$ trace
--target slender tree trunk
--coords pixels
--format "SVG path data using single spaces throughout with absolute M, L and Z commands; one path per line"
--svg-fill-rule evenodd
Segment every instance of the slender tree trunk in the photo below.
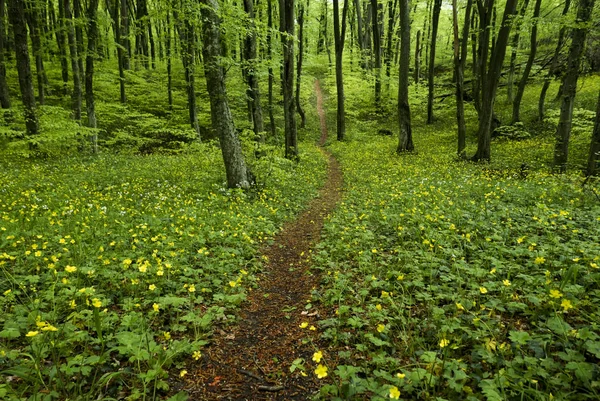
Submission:
M 398 97 L 399 133 L 399 140 L 397 151 L 399 153 L 415 150 L 412 137 L 411 116 L 408 95 L 408 83 L 410 59 L 410 12 L 408 0 L 399 0 L 400 6 L 401 47 L 400 52 L 399 82 Z
M 591 17 L 595 0 L 580 0 L 578 6 L 576 24 L 576 28 L 573 29 L 571 47 L 570 47 L 566 73 L 565 73 L 562 84 L 563 88 L 559 122 L 556 133 L 556 141 L 554 155 L 553 167 L 557 172 L 564 173 L 567 167 L 569 142 L 572 124 L 572 116 L 581 61 L 589 28 L 588 23 Z
M 335 69 L 336 75 L 337 115 L 336 113 L 337 133 L 337 140 L 340 141 L 344 140 L 345 136 L 345 100 L 343 80 L 343 54 L 346 24 L 346 18 L 348 6 L 348 0 L 344 0 L 342 22 L 340 27 L 339 12 L 339 0 L 333 0 L 334 34 L 335 57 L 336 63 Z
M 370 0 L 372 16 L 373 51 L 375 62 L 375 104 L 376 110 L 381 111 L 381 47 L 380 38 L 381 36 L 379 32 L 378 13 L 379 9 L 378 7 L 377 0 Z
M 478 19 L 477 8 L 473 6 L 471 29 L 471 39 L 472 61 L 472 90 L 474 102 L 474 107 L 478 113 L 481 108 L 479 85 L 480 83 L 480 79 L 479 74 L 480 70 L 479 66 L 478 39 L 479 36 L 477 32 L 478 30 Z
M 61 69 L 61 75 L 63 83 L 63 93 L 68 94 L 69 72 L 67 50 L 66 40 L 65 33 L 65 26 L 64 11 L 63 7 L 62 0 L 58 0 L 58 20 L 56 24 L 57 28 L 55 31 L 56 41 L 57 39 L 57 45 L 60 57 Z M 52 6 L 50 14 L 52 19 L 54 15 L 54 11 Z
M 167 67 L 167 84 L 168 98 L 169 108 L 172 112 L 173 108 L 173 101 L 172 78 L 172 64 L 171 31 L 170 11 L 167 9 L 166 16 L 166 41 L 165 45 L 166 49 Z
M 272 64 L 273 59 L 272 54 L 272 40 L 273 22 L 272 17 L 273 13 L 272 6 L 272 0 L 267 0 L 268 4 L 268 20 L 267 43 L 267 51 L 269 63 L 268 72 L 268 102 L 269 124 L 269 129 L 272 136 L 275 136 L 276 132 L 274 116 L 273 109 L 273 96 L 274 74 Z
M 10 98 L 6 78 L 6 69 L 4 53 L 5 45 L 5 0 L 0 0 L 0 106 L 5 109 L 11 108 Z
M 130 70 L 130 53 L 131 55 L 129 36 L 129 12 L 127 2 L 127 0 L 117 0 L 120 4 L 120 30 L 121 46 L 123 47 L 122 56 L 122 64 L 124 70 Z
M 148 35 L 148 39 L 150 46 L 150 51 L 151 63 L 152 69 L 156 69 L 156 49 L 153 32 L 152 29 L 152 23 L 148 15 L 147 29 Z M 162 50 L 161 53 L 162 55 Z
M 79 70 L 80 75 L 80 79 L 83 79 L 84 74 L 84 70 L 83 57 L 85 53 L 84 43 L 83 38 L 83 29 L 81 23 L 82 19 L 82 15 L 81 0 L 73 0 L 73 13 L 75 20 L 73 21 L 75 28 L 75 36 L 77 48 L 77 59 Z
M 196 132 L 200 139 L 200 131 L 196 106 L 195 81 L 195 44 L 194 37 L 195 35 L 193 26 L 186 15 L 182 30 L 184 33 L 181 38 L 182 50 L 182 56 L 185 73 L 188 102 L 188 108 L 190 125 Z
M 285 132 L 285 157 L 291 159 L 298 159 L 297 131 L 296 120 L 295 116 L 296 112 L 294 93 L 294 51 L 295 31 L 294 4 L 294 0 L 280 0 L 280 8 L 282 27 L 281 27 L 283 47 L 283 74 L 282 84 L 283 88 L 284 108 Z
M 492 120 L 494 116 L 494 105 L 496 92 L 505 55 L 511 28 L 509 21 L 516 12 L 516 8 L 517 0 L 507 0 L 503 16 L 502 24 L 498 34 L 497 40 L 494 42 L 489 65 L 489 70 L 486 71 L 482 70 L 485 74 L 483 79 L 481 109 L 480 114 L 478 136 L 478 145 L 476 154 L 471 158 L 475 161 L 489 161 L 491 156 L 491 134 Z M 488 7 L 487 12 L 491 11 Z
M 297 20 L 299 32 L 298 41 L 298 55 L 296 77 L 296 105 L 298 113 L 301 119 L 300 128 L 304 128 L 306 123 L 306 118 L 305 113 L 301 106 L 300 100 L 301 80 L 304 46 L 304 8 L 301 3 L 298 8 L 298 16 Z M 244 0 L 247 1 L 252 1 L 250 0 Z
M 75 29 L 73 25 L 72 14 L 70 0 L 64 0 L 64 4 L 65 24 L 67 28 L 67 34 L 71 61 L 71 65 L 73 80 L 73 94 L 72 94 L 74 118 L 76 120 L 81 120 L 82 97 L 81 80 L 78 59 L 77 47 L 75 35 Z
M 415 53 L 414 74 L 414 80 L 416 84 L 418 84 L 420 80 L 420 58 L 422 46 L 421 43 L 421 30 L 417 31 L 416 42 Z
M 250 23 L 250 27 L 244 39 L 244 53 L 245 63 L 247 64 L 245 77 L 247 85 L 247 95 L 249 99 L 254 132 L 256 136 L 257 141 L 264 142 L 264 129 L 262 109 L 260 101 L 260 94 L 257 73 L 258 67 L 257 63 L 256 36 L 255 18 L 253 4 L 253 0 L 243 0 L 244 9 L 248 16 Z
M 45 103 L 45 88 L 44 69 L 42 55 L 42 49 L 39 28 L 38 23 L 39 17 L 39 13 L 37 9 L 37 4 L 26 3 L 25 15 L 27 23 L 29 27 L 29 30 L 32 46 L 33 55 L 35 59 L 38 94 L 38 101 L 41 106 Z
M 536 0 L 534 11 L 532 25 L 530 51 L 527 63 L 524 71 L 518 86 L 516 95 L 513 102 L 513 107 L 512 122 L 513 124 L 520 120 L 520 107 L 525 88 L 534 62 L 537 50 L 537 24 L 540 12 L 541 0 Z
M 357 26 L 357 40 L 360 52 L 361 68 L 365 69 L 366 65 L 364 59 L 365 55 L 364 36 L 364 31 L 362 13 L 361 4 L 361 0 L 354 0 L 354 8 L 356 16 Z
M 34 92 L 27 40 L 27 31 L 25 17 L 24 2 L 20 0 L 9 0 L 8 5 L 8 10 L 9 20 L 13 27 L 14 41 L 19 82 L 24 109 L 24 113 L 27 135 L 32 136 L 38 134 L 39 131 L 36 113 L 35 97 Z
M 592 135 L 589 154 L 588 163 L 586 174 L 589 175 L 596 175 L 600 174 L 600 90 L 596 110 L 596 114 L 594 128 Z
M 433 110 L 434 92 L 434 85 L 435 63 L 436 49 L 437 35 L 439 24 L 439 19 L 442 0 L 434 0 L 433 10 L 432 29 L 429 66 L 428 67 L 428 94 L 427 117 L 427 123 L 432 124 L 434 120 Z
M 220 65 L 221 53 L 221 33 L 219 15 L 219 4 L 217 0 L 201 0 L 203 7 L 201 8 L 203 37 L 203 49 L 204 69 L 210 100 L 212 124 L 219 138 L 226 172 L 228 187 L 233 188 L 250 188 L 251 182 L 250 175 L 245 163 L 240 141 L 236 133 L 231 112 L 228 104 L 223 67 Z
M 523 4 L 519 11 L 519 16 L 517 20 L 511 46 L 511 55 L 509 71 L 508 79 L 507 92 L 509 103 L 514 101 L 513 93 L 517 54 L 518 54 L 518 48 L 520 40 L 520 31 L 524 16 L 528 7 L 529 0 L 524 0 Z
M 96 45 L 98 38 L 97 13 L 98 4 L 99 0 L 89 0 L 87 14 L 88 32 L 87 30 L 88 46 L 86 58 L 85 80 L 86 100 L 86 107 L 89 127 L 93 128 L 97 128 L 97 123 L 95 111 L 95 104 L 93 88 L 94 62 L 94 58 L 96 55 Z M 95 131 L 91 138 L 93 153 L 98 153 L 97 134 Z
M 553 76 L 555 76 L 557 71 L 558 63 L 560 52 L 563 46 L 566 32 L 566 25 L 562 25 L 560 29 L 556 48 L 547 73 L 544 79 L 544 82 L 541 90 L 540 97 L 538 103 L 538 109 L 539 119 L 541 122 L 544 118 L 545 112 L 545 100 L 546 94 Z M 566 16 L 570 8 L 571 0 L 565 0 L 562 17 Z
M 468 44 L 471 12 L 473 0 L 468 0 L 466 8 L 462 34 L 462 42 L 460 41 L 458 31 L 458 24 L 457 5 L 456 0 L 453 0 L 453 24 L 454 46 L 454 61 L 456 80 L 456 99 L 457 111 L 456 109 L 458 132 L 458 148 L 457 153 L 458 157 L 462 159 L 466 157 L 465 151 L 466 145 L 466 127 L 464 111 L 464 72 L 468 50 Z
M 393 56 L 393 35 L 395 18 L 395 14 L 397 6 L 398 0 L 388 0 L 388 26 L 386 44 L 385 60 L 386 72 L 386 90 L 389 92 L 391 70 L 391 63 Z

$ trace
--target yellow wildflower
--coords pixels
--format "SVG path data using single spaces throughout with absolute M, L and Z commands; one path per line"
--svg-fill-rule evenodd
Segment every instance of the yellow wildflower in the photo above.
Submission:
M 299 326 L 299 327 L 304 329 L 304 328 L 308 327 L 308 322 L 302 322 Z
M 159 311 L 160 307 L 161 306 L 157 303 L 154 303 L 153 306 L 152 305 L 154 311 L 157 312 Z
M 386 327 L 384 324 L 378 324 L 377 329 L 378 332 L 381 333 L 384 331 L 385 331 Z
M 39 331 L 29 331 L 26 335 L 26 337 L 33 337 L 39 334 Z
M 565 312 L 572 308 L 573 308 L 573 306 L 570 300 L 566 299 L 563 299 L 561 303 L 561 306 Z
M 546 262 L 544 261 L 546 261 L 544 257 L 539 256 L 537 257 L 536 258 L 534 262 L 536 264 L 542 264 Z
M 77 269 L 75 266 L 71 266 L 69 265 L 65 267 L 65 271 L 69 273 L 73 273 L 78 270 Z
M 400 393 L 399 389 L 395 386 L 391 386 L 390 390 L 389 391 L 389 397 L 392 399 L 399 399 L 400 395 Z
M 439 344 L 440 348 L 443 348 L 449 345 L 449 340 L 445 339 L 441 339 L 443 340 L 440 340 Z
M 323 356 L 322 352 L 320 351 L 318 351 L 314 353 L 312 359 L 314 362 L 319 363 L 321 360 Z
M 485 294 L 489 291 L 484 287 L 480 287 L 479 289 L 481 293 L 481 294 Z
M 192 355 L 195 360 L 199 360 L 200 359 L 202 355 L 200 351 L 194 351 L 193 355 Z
M 325 378 L 327 375 L 327 367 L 323 365 L 319 364 L 315 370 L 314 372 L 317 376 L 320 379 Z
M 563 295 L 560 291 L 556 289 L 552 289 L 551 291 L 550 289 L 550 297 L 557 299 L 561 298 Z

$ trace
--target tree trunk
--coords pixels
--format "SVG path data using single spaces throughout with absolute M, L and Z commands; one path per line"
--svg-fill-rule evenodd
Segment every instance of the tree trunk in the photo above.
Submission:
M 272 39 L 273 23 L 272 16 L 273 12 L 272 7 L 272 0 L 268 0 L 268 19 L 267 42 L 267 51 L 269 63 L 268 72 L 268 101 L 269 123 L 269 129 L 273 137 L 276 133 L 275 123 L 273 111 L 273 96 L 274 74 L 272 64 Z
M 87 30 L 88 44 L 85 74 L 86 107 L 88 120 L 88 126 L 96 129 L 97 125 L 95 110 L 95 104 L 93 88 L 94 62 L 94 58 L 96 55 L 96 43 L 98 38 L 97 11 L 99 0 L 89 0 L 87 14 L 88 32 Z M 93 153 L 98 153 L 97 133 L 93 132 L 91 139 Z
M 6 68 L 4 56 L 5 42 L 5 0 L 0 0 L 0 106 L 5 109 L 11 108 L 10 98 L 6 78 Z
M 171 36 L 171 31 L 170 10 L 167 10 L 166 19 L 166 41 L 165 45 L 166 49 L 167 67 L 167 82 L 168 100 L 169 108 L 172 112 L 173 108 L 173 101 L 172 78 L 172 59 Z
M 35 98 L 33 84 L 27 41 L 27 31 L 25 17 L 24 2 L 20 0 L 9 0 L 8 5 L 8 10 L 9 20 L 13 27 L 14 41 L 20 90 L 24 107 L 24 114 L 27 134 L 31 136 L 38 134 L 38 122 L 35 109 Z
M 294 93 L 294 28 L 294 0 L 280 0 L 281 5 L 280 9 L 282 26 L 281 27 L 283 47 L 283 69 L 282 80 L 284 107 L 285 133 L 285 157 L 291 159 L 298 159 L 297 131 L 296 120 L 295 116 L 296 112 Z
M 570 47 L 566 73 L 562 82 L 562 97 L 559 122 L 556 133 L 556 141 L 554 153 L 553 167 L 555 171 L 562 173 L 566 171 L 567 167 L 569 141 L 571 132 L 573 110 L 581 61 L 589 28 L 588 26 L 594 6 L 595 0 L 580 0 L 577 11 L 576 26 L 573 30 L 571 47 Z
M 203 47 L 204 69 L 210 101 L 212 124 L 219 138 L 227 177 L 228 188 L 249 188 L 251 184 L 250 175 L 245 163 L 240 141 L 236 133 L 231 112 L 228 104 L 223 67 L 220 65 L 221 53 L 221 33 L 219 15 L 219 4 L 217 0 L 201 0 L 202 5 L 201 9 L 203 37 Z
M 188 108 L 190 125 L 196 132 L 200 139 L 200 131 L 196 106 L 195 83 L 195 54 L 194 27 L 188 19 L 188 16 L 184 16 L 185 20 L 182 25 L 181 30 L 181 51 L 183 66 L 184 64 L 188 104 Z
M 408 95 L 408 83 L 410 59 L 410 12 L 408 0 L 400 0 L 400 16 L 401 38 L 398 99 L 399 133 L 399 141 L 397 149 L 398 153 L 414 150 L 414 146 L 412 136 L 411 118 Z
M 513 95 L 514 79 L 516 64 L 516 60 L 518 52 L 518 48 L 520 40 L 520 30 L 523 20 L 525 14 L 529 4 L 529 0 L 525 0 L 519 12 L 519 16 L 515 25 L 515 32 L 513 36 L 511 47 L 511 55 L 509 71 L 507 89 L 508 102 L 513 102 L 514 100 Z
M 300 101 L 301 79 L 303 59 L 304 45 L 303 35 L 304 33 L 304 8 L 301 3 L 298 8 L 298 16 L 297 21 L 299 30 L 298 43 L 299 48 L 298 51 L 298 55 L 296 77 L 296 105 L 298 113 L 301 118 L 300 128 L 304 128 L 306 123 L 306 118 L 305 113 L 301 106 Z
M 77 48 L 77 59 L 80 77 L 83 81 L 84 71 L 83 56 L 85 52 L 84 48 L 83 35 L 83 30 L 81 25 L 82 17 L 81 0 L 73 0 L 73 9 L 75 32 L 75 36 Z
M 516 8 L 517 0 L 507 0 L 503 16 L 502 24 L 498 34 L 497 39 L 494 43 L 488 68 L 483 68 L 481 111 L 480 112 L 478 136 L 478 145 L 476 153 L 473 157 L 473 161 L 489 161 L 491 156 L 491 134 L 492 120 L 494 116 L 494 105 L 496 92 L 505 56 L 511 28 L 509 21 L 516 12 Z M 488 6 L 486 12 L 488 13 L 492 11 Z M 488 65 L 483 59 L 481 65 Z M 486 52 L 482 52 L 483 58 Z
M 337 106 L 336 122 L 337 124 L 337 140 L 340 141 L 344 140 L 345 136 L 345 100 L 343 80 L 343 54 L 346 24 L 346 18 L 348 6 L 348 0 L 344 0 L 342 21 L 340 27 L 339 12 L 339 0 L 333 0 L 334 26 L 334 36 L 335 56 L 336 64 L 335 68 L 336 72 L 336 84 Z
M 64 4 L 65 24 L 67 28 L 67 35 L 68 39 L 72 73 L 73 77 L 73 94 L 72 94 L 74 118 L 76 120 L 81 120 L 82 96 L 81 82 L 77 48 L 75 33 L 75 29 L 73 24 L 70 0 L 64 0 Z
M 29 27 L 29 32 L 31 40 L 33 55 L 35 59 L 38 96 L 38 101 L 41 106 L 45 103 L 45 88 L 44 69 L 42 55 L 42 48 L 38 23 L 39 15 L 37 8 L 37 4 L 26 3 L 25 15 L 27 23 Z
M 420 58 L 422 45 L 421 44 L 421 32 L 420 29 L 417 33 L 416 40 L 415 54 L 414 73 L 414 80 L 416 84 L 418 84 L 420 80 Z
M 434 90 L 435 57 L 436 53 L 437 31 L 438 33 L 439 19 L 442 0 L 434 0 L 433 10 L 432 29 L 429 65 L 428 66 L 428 94 L 427 117 L 427 124 L 432 124 L 434 120 L 433 110 Z
M 356 16 L 357 26 L 357 40 L 360 52 L 361 68 L 365 69 L 366 65 L 364 61 L 365 54 L 364 41 L 364 29 L 363 24 L 361 4 L 361 0 L 354 0 L 354 8 Z
M 391 62 L 393 58 L 393 35 L 395 19 L 395 13 L 397 6 L 398 0 L 394 0 L 392 4 L 392 0 L 388 0 L 388 26 L 386 44 L 385 60 L 386 72 L 386 89 L 389 93 L 390 78 L 391 72 Z
M 550 84 L 552 77 L 556 74 L 558 65 L 559 55 L 564 43 L 564 40 L 566 32 L 566 25 L 562 25 L 560 29 L 556 48 L 552 58 L 548 72 L 545 76 L 538 103 L 538 117 L 541 122 L 544 118 L 545 112 L 545 100 L 546 94 Z M 566 16 L 570 8 L 571 0 L 566 0 L 563 8 L 562 17 Z
M 454 63 L 456 79 L 456 99 L 457 111 L 456 109 L 458 132 L 458 145 L 457 156 L 462 159 L 465 158 L 466 138 L 466 127 L 464 111 L 464 72 L 468 49 L 468 43 L 470 23 L 470 19 L 473 0 L 468 0 L 466 8 L 462 36 L 462 42 L 460 42 L 458 31 L 458 20 L 456 0 L 453 0 L 453 25 L 454 47 Z
M 526 84 L 531 71 L 537 50 L 537 24 L 540 12 L 541 0 L 536 0 L 534 11 L 532 24 L 530 52 L 526 66 L 518 86 L 516 95 L 513 102 L 513 107 L 512 122 L 513 124 L 520 120 L 520 107 Z
M 375 63 L 375 104 L 376 110 L 381 111 L 381 46 L 380 39 L 378 11 L 379 11 L 377 0 L 370 0 L 372 16 L 372 23 L 373 45 L 373 51 Z
M 589 158 L 588 157 L 587 175 L 596 175 L 600 174 L 600 91 L 597 104 L 595 122 L 591 140 Z
M 249 100 L 254 133 L 258 142 L 264 142 L 264 129 L 262 109 L 260 102 L 260 94 L 257 73 L 258 67 L 257 63 L 256 36 L 255 18 L 253 4 L 253 0 L 243 0 L 244 9 L 248 16 L 249 20 L 249 30 L 246 34 L 244 40 L 244 56 L 246 67 L 246 71 L 245 75 L 247 86 L 246 92 Z
M 54 30 L 57 42 L 57 45 L 60 57 L 61 69 L 61 75 L 63 83 L 63 93 L 67 94 L 68 90 L 69 76 L 68 69 L 68 65 L 67 48 L 65 34 L 64 32 L 65 28 L 64 12 L 63 9 L 62 0 L 58 0 L 58 20 L 54 25 L 58 28 Z M 52 20 L 54 17 L 54 8 L 50 6 L 50 16 Z
M 130 52 L 129 29 L 129 12 L 127 2 L 127 0 L 117 0 L 120 4 L 120 36 L 122 49 L 122 64 L 124 70 L 130 70 Z

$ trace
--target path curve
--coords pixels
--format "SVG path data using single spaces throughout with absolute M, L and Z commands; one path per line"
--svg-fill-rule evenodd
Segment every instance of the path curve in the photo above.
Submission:
M 339 163 L 330 153 L 321 148 L 328 155 L 328 174 L 327 179 L 318 196 L 309 203 L 305 211 L 296 219 L 286 224 L 274 239 L 273 244 L 262 250 L 262 255 L 267 257 L 257 288 L 249 293 L 247 306 L 241 311 L 239 323 L 230 328 L 228 333 L 214 334 L 213 343 L 205 350 L 199 363 L 189 369 L 183 389 L 192 400 L 307 400 L 320 387 L 311 371 L 305 378 L 288 370 L 295 358 L 303 358 L 310 362 L 314 349 L 302 342 L 309 330 L 298 327 L 303 321 L 318 321 L 318 315 L 308 317 L 302 314 L 312 289 L 318 285 L 319 279 L 309 271 L 310 263 L 308 256 L 312 247 L 318 242 L 325 218 L 329 215 L 341 198 L 342 175 Z M 320 118 L 321 130 L 320 147 L 327 140 L 327 130 L 321 88 L 317 79 L 315 86 L 317 97 L 317 110 Z

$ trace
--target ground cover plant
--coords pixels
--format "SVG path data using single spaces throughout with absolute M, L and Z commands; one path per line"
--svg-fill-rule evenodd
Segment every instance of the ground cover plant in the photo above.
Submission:
M 253 286 L 261 261 L 256 254 L 259 247 L 273 236 L 285 220 L 297 213 L 322 183 L 325 160 L 312 144 L 301 147 L 306 160 L 298 164 L 273 155 L 254 162 L 254 169 L 262 178 L 263 188 L 248 192 L 225 189 L 219 168 L 220 149 L 207 143 L 178 156 L 153 155 L 144 157 L 105 154 L 96 158 L 66 158 L 58 160 L 14 162 L 1 166 L 0 237 L 0 364 L 5 381 L 0 384 L 0 399 L 143 399 L 161 394 L 169 387 L 169 376 L 178 375 L 184 360 L 199 358 L 211 332 L 216 325 L 234 320 L 234 310 Z

